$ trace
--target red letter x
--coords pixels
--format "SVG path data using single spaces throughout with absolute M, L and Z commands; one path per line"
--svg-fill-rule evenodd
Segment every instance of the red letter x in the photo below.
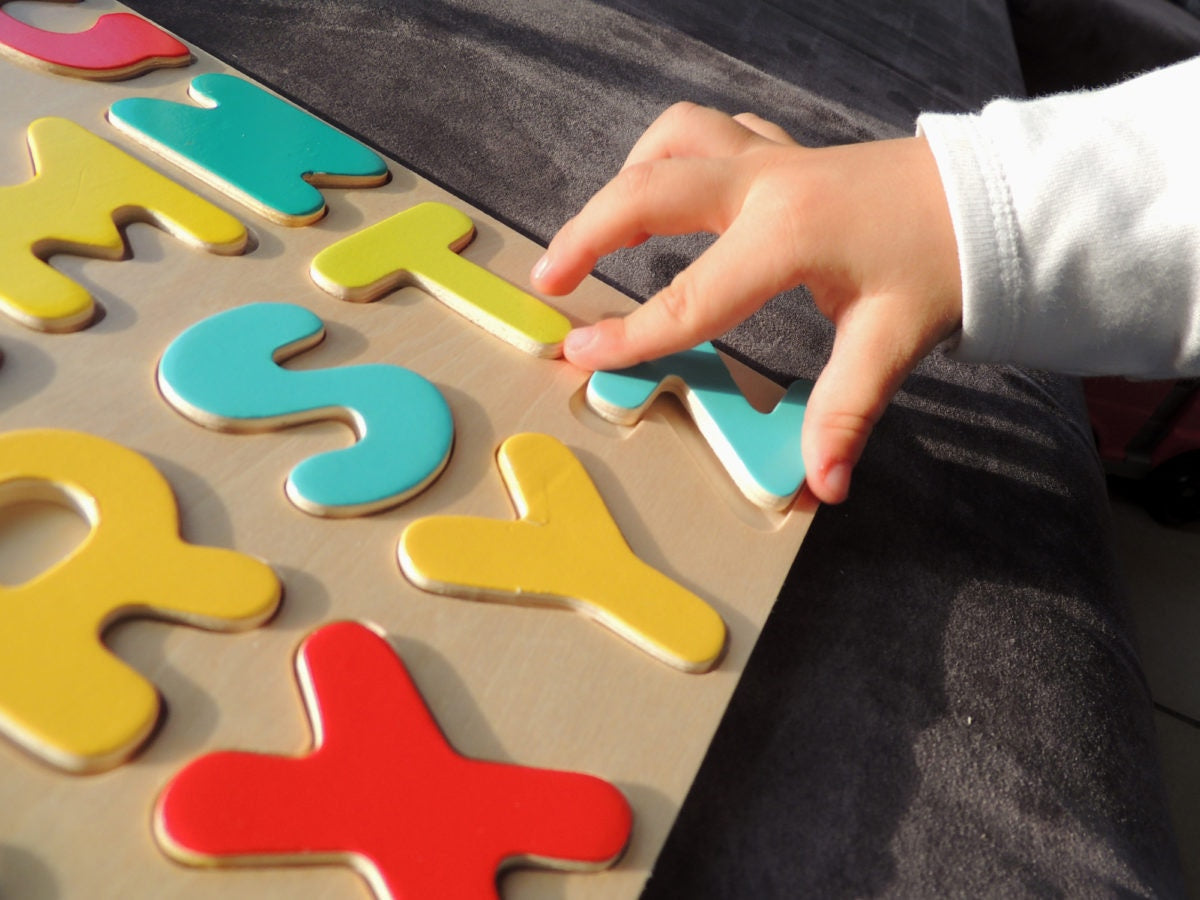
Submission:
M 497 871 L 516 862 L 600 869 L 615 860 L 626 846 L 632 817 L 624 796 L 613 785 L 592 776 L 463 758 L 448 745 L 398 657 L 384 639 L 362 625 L 343 621 L 314 631 L 300 645 L 296 664 L 314 735 L 314 750 L 299 759 L 240 752 L 211 753 L 189 764 L 166 786 L 157 803 L 154 829 L 168 854 L 191 864 L 262 865 L 281 862 L 347 862 L 359 869 L 380 898 L 495 897 Z

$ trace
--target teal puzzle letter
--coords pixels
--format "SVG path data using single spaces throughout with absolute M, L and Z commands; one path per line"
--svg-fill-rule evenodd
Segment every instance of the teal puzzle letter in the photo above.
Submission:
M 127 98 L 114 102 L 107 115 L 113 125 L 207 182 L 273 220 L 286 225 L 306 225 L 319 219 L 325 212 L 324 198 L 314 185 L 343 187 L 376 185 L 385 182 L 389 172 L 383 159 L 365 146 L 318 119 L 245 80 L 227 74 L 209 73 L 194 78 L 188 93 L 201 107 L 151 98 Z
M 331 418 L 352 423 L 360 439 L 353 446 L 316 455 L 298 464 L 287 478 L 286 493 L 296 505 L 310 514 L 338 517 L 368 514 L 397 504 L 423 490 L 441 473 L 451 454 L 454 427 L 450 410 L 439 390 L 422 376 L 399 366 L 379 364 L 299 371 L 283 369 L 276 363 L 311 348 L 325 336 L 321 319 L 303 307 L 282 303 L 256 303 L 224 311 L 192 325 L 172 342 L 160 359 L 158 385 L 168 402 L 189 419 L 219 430 L 250 432 Z
M 800 436 L 812 382 L 801 380 L 793 384 L 770 414 L 759 413 L 745 398 L 712 344 L 706 342 L 692 349 L 618 371 L 593 373 L 587 388 L 587 403 L 606 419 L 622 424 L 635 424 L 660 392 L 677 393 L 723 464 L 745 495 L 759 506 L 778 509 L 788 505 L 803 483 L 805 472 L 800 446 Z

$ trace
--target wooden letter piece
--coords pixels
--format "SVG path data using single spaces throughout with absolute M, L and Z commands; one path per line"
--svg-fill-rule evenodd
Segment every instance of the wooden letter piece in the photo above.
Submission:
M 31 430 L 0 435 L 0 489 L 4 503 L 32 499 L 70 501 L 93 525 L 83 544 L 67 558 L 22 586 L 0 588 L 0 731 L 48 763 L 76 773 L 109 769 L 131 756 L 152 731 L 160 706 L 154 686 L 104 648 L 99 636 L 114 621 L 137 616 L 162 618 L 212 630 L 233 631 L 255 627 L 272 616 L 282 596 L 279 582 L 268 565 L 231 550 L 190 545 L 180 541 L 176 505 L 169 485 L 147 460 L 124 447 L 87 434 L 54 430 Z
M 759 413 L 745 398 L 711 343 L 704 343 L 692 349 L 618 371 L 594 373 L 589 381 L 586 394 L 588 405 L 606 420 L 629 426 L 639 421 L 656 397 L 664 391 L 676 394 L 694 419 L 700 431 L 743 494 L 760 508 L 786 509 L 802 486 L 805 474 L 800 442 L 803 421 L 812 382 L 796 381 L 770 414 Z
M 119 80 L 132 77 L 154 68 L 187 66 L 192 59 L 186 46 L 150 22 L 130 13 L 111 13 L 103 15 L 87 31 L 68 33 L 48 31 L 22 22 L 0 9 L 0 55 L 36 68 L 43 68 L 58 74 L 93 80 Z
M 498 465 L 520 518 L 514 522 L 462 516 L 435 516 L 417 520 L 403 531 L 398 548 L 399 565 L 410 581 L 425 590 L 480 599 L 563 606 L 581 611 L 667 664 L 690 673 L 711 670 L 725 647 L 726 629 L 722 618 L 707 603 L 636 557 L 623 538 L 590 478 L 576 457 L 559 440 L 543 434 L 521 434 L 504 441 L 498 452 Z
M 451 412 L 440 391 L 424 377 L 400 366 L 375 364 L 302 371 L 285 370 L 278 363 L 314 346 L 325 337 L 322 320 L 303 307 L 280 303 L 256 303 L 218 313 L 190 327 L 172 342 L 161 358 L 157 379 L 162 394 L 182 415 L 208 428 L 238 432 L 259 432 L 319 420 L 336 419 L 348 422 L 359 437 L 355 445 L 317 455 L 297 465 L 286 479 L 286 494 L 300 509 L 313 515 L 342 517 L 367 514 L 396 505 L 431 485 L 447 464 L 452 448 L 454 429 Z
M 126 251 L 118 226 L 134 221 L 147 221 L 208 252 L 229 255 L 241 254 L 247 244 L 247 231 L 235 218 L 78 125 L 63 118 L 39 118 L 29 126 L 28 139 L 35 175 L 29 182 L 0 188 L 0 310 L 28 327 L 46 331 L 71 331 L 87 326 L 94 314 L 94 303 L 87 290 L 49 266 L 45 260 L 60 251 L 118 261 Z
M 383 637 L 363 625 L 344 621 L 322 627 L 305 638 L 297 652 L 296 667 L 313 734 L 313 749 L 299 758 L 239 752 L 218 752 L 199 758 L 176 775 L 159 796 L 154 815 L 155 835 L 167 855 L 190 865 L 259 866 L 333 862 L 355 866 L 380 900 L 405 897 L 495 898 L 497 871 L 516 864 L 590 870 L 608 867 L 622 854 L 630 835 L 632 817 L 626 798 L 609 783 L 589 775 L 469 759 L 458 754 L 446 741 L 403 664 Z
M 337 298 L 357 302 L 370 302 L 397 288 L 414 284 L 485 330 L 531 355 L 550 358 L 561 356 L 562 341 L 571 324 L 560 312 L 483 268 L 457 255 L 473 240 L 476 230 L 469 216 L 443 203 L 426 201 L 341 240 L 319 253 L 311 263 L 310 275 L 319 286 Z
M 323 195 L 314 185 L 329 187 L 367 187 L 385 183 L 389 171 L 383 159 L 365 146 L 317 118 L 242 78 L 211 72 L 194 78 L 188 93 L 200 106 L 149 98 L 125 98 L 114 103 L 108 111 L 108 120 L 121 131 L 267 218 L 284 225 L 303 226 L 322 218 L 326 209 Z

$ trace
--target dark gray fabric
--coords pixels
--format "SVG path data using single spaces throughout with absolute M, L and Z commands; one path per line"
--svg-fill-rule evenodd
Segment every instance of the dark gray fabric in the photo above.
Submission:
M 1112 84 L 1162 65 L 1180 61 L 1200 53 L 1200 19 L 1165 0 L 1007 0 L 1026 87 L 1031 96 Z
M 1074 382 L 1000 367 L 968 368 L 936 356 L 923 364 L 885 415 L 857 472 L 850 502 L 819 512 L 649 885 L 648 897 L 1114 895 L 1182 896 L 1181 878 L 1157 771 L 1150 703 L 1131 642 L 1113 564 L 1103 484 Z M 873 2 L 778 2 L 530 0 L 509 5 L 475 0 L 220 0 L 133 0 L 130 4 L 543 242 L 616 168 L 637 135 L 670 101 L 689 99 L 775 118 L 806 143 L 820 144 L 908 133 L 917 109 L 974 109 L 991 96 L 1020 92 L 1020 76 L 1001 0 Z M 817 374 L 828 352 L 832 331 L 799 290 L 781 298 L 727 339 L 733 350 L 783 380 Z M 606 261 L 603 275 L 637 298 L 648 296 L 692 256 L 703 240 L 656 241 Z
M 945 360 L 933 360 L 913 377 L 877 429 L 846 506 L 822 510 L 785 587 L 648 893 L 651 897 L 864 896 L 1183 896 L 1158 784 L 1148 698 L 1124 616 L 1108 543 L 1107 510 L 1071 386 L 1007 368 L 978 369 L 967 379 Z
M 771 2 L 715 3 L 710 0 L 657 0 L 653 4 L 631 0 L 611 0 L 613 6 L 681 31 L 772 76 L 804 87 L 825 99 L 906 129 L 919 112 L 960 110 L 977 107 L 996 96 L 1022 93 L 1020 74 L 1013 66 L 1007 13 L 1003 4 L 991 2 L 929 3 L 877 3 L 865 21 L 863 4 L 782 0 Z

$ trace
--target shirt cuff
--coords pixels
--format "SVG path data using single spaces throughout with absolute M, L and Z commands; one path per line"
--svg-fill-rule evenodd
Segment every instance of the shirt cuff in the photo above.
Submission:
M 947 349 L 953 358 L 968 362 L 994 362 L 1009 358 L 1019 327 L 1020 299 L 1026 286 L 1015 209 L 999 160 L 975 115 L 923 114 L 917 120 L 917 134 L 925 137 L 934 155 L 948 203 L 957 244 L 962 285 L 962 329 L 955 344 Z

